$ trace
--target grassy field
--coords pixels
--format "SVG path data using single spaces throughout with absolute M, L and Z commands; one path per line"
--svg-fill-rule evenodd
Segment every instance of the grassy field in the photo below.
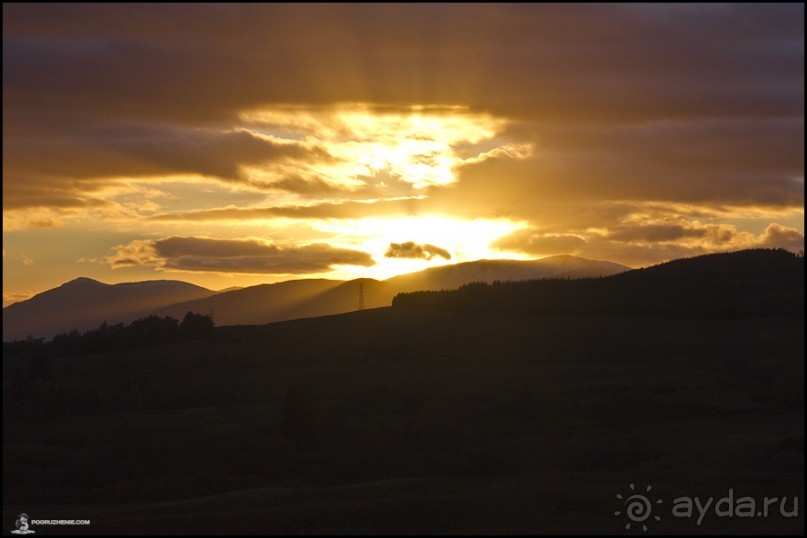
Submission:
M 803 533 L 804 414 L 804 344 L 802 319 L 544 318 L 497 318 L 388 308 L 260 326 L 218 328 L 213 342 L 191 341 L 131 352 L 51 359 L 38 367 L 4 356 L 4 531 L 10 531 L 17 513 L 24 511 L 33 518 L 91 518 L 91 527 L 35 527 L 38 533 L 225 533 L 619 533 L 625 531 L 626 515 L 614 516 L 630 483 L 649 485 L 665 502 L 660 521 L 648 520 L 649 533 Z M 679 496 L 724 497 L 732 487 L 736 497 L 799 496 L 799 517 L 732 518 L 707 514 L 702 522 L 671 515 L 672 501 Z

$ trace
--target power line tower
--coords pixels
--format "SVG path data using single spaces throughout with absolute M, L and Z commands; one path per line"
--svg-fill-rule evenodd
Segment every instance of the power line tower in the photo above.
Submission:
M 363 280 L 359 279 L 359 288 L 358 293 L 359 291 L 358 302 L 358 310 L 365 310 L 364 291 Z

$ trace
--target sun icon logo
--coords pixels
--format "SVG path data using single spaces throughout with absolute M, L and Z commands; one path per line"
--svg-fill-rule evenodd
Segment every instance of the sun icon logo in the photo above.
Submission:
M 643 531 L 647 531 L 648 527 L 645 523 L 652 515 L 653 505 L 662 503 L 663 499 L 658 499 L 652 502 L 648 496 L 652 490 L 652 486 L 648 485 L 644 493 L 635 493 L 636 489 L 632 482 L 629 486 L 631 493 L 626 499 L 621 493 L 616 495 L 617 499 L 623 501 L 624 511 L 629 520 L 625 527 L 626 530 L 630 530 L 632 523 L 641 524 Z M 624 512 L 619 510 L 613 514 L 618 517 Z M 657 515 L 652 516 L 656 521 L 660 521 L 661 517 Z

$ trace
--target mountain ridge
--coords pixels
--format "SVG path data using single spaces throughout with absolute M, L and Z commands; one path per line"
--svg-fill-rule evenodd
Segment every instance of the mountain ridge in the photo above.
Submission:
M 365 308 L 389 306 L 397 293 L 418 290 L 454 289 L 468 283 L 541 278 L 576 278 L 618 273 L 630 269 L 618 264 L 563 255 L 531 260 L 481 260 L 434 267 L 393 277 L 383 281 L 366 278 L 349 280 L 311 279 L 297 279 L 230 290 L 215 291 L 177 280 L 155 280 L 114 284 L 108 284 L 86 277 L 79 277 L 21 302 L 10 305 L 3 310 L 3 341 L 22 339 L 29 335 L 48 338 L 60 332 L 94 329 L 103 322 L 112 323 L 127 322 L 149 315 L 168 316 L 180 319 L 188 311 L 212 315 L 217 325 L 261 324 L 300 318 L 343 313 L 358 309 L 358 283 L 363 281 Z M 97 297 L 106 293 L 115 296 L 107 300 Z

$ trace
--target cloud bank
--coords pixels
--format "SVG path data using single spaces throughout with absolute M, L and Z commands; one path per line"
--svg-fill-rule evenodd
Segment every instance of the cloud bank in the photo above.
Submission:
M 375 263 L 367 253 L 355 250 L 334 247 L 326 244 L 313 244 L 302 246 L 280 246 L 253 240 L 235 240 L 192 237 L 168 237 L 157 240 L 136 240 L 115 248 L 115 254 L 105 260 L 114 268 L 141 265 L 151 265 L 160 269 L 196 272 L 241 273 L 274 275 L 316 273 L 327 272 L 337 265 L 371 266 Z

